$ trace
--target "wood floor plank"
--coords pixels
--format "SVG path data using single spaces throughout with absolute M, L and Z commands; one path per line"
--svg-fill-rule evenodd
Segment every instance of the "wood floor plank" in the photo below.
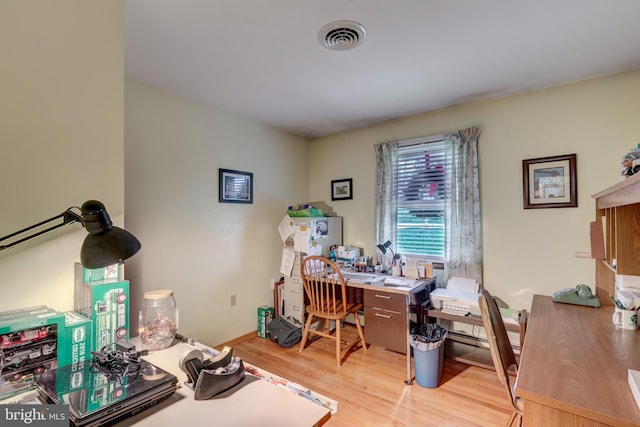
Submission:
M 329 427 L 377 426 L 490 427 L 501 426 L 506 423 L 511 412 L 507 396 L 494 371 L 473 366 L 451 360 L 445 360 L 441 384 L 436 388 L 427 388 L 415 383 L 409 386 L 404 384 L 406 373 L 406 356 L 377 346 L 369 346 L 367 352 L 357 350 L 348 356 L 341 367 L 336 367 L 334 341 L 322 338 L 310 343 L 301 354 L 296 346 L 287 349 L 279 347 L 269 340 L 250 334 L 220 345 L 232 345 L 235 354 L 248 363 L 299 384 L 337 401 L 338 411 L 325 425 Z M 357 335 L 355 329 L 347 326 L 343 335 L 348 339 L 354 339 Z

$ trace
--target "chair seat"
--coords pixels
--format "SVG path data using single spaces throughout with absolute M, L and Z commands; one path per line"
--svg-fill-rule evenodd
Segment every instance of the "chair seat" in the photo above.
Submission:
M 349 313 L 353 313 L 358 311 L 362 309 L 363 305 L 360 303 L 347 303 L 345 308 L 343 310 L 343 306 L 342 302 L 336 305 L 338 313 L 334 315 L 330 314 L 330 310 L 326 308 L 330 306 L 328 302 L 325 302 L 322 309 L 316 309 L 310 305 L 306 307 L 306 313 L 314 315 L 333 320 L 341 319 L 345 317 L 343 312 Z

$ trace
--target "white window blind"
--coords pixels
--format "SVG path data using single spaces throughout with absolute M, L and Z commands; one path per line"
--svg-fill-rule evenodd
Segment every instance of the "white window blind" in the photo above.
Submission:
M 397 189 L 397 251 L 402 254 L 421 257 L 436 260 L 444 260 L 445 228 L 444 223 L 445 181 L 446 162 L 444 142 L 440 136 L 401 142 L 399 145 L 398 159 L 396 167 Z

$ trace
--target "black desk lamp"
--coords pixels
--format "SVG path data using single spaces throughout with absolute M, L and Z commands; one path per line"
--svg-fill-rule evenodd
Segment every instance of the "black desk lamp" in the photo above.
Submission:
M 377 247 L 382 253 L 383 255 L 386 254 L 387 250 L 389 250 L 392 254 L 392 265 L 395 265 L 396 261 L 397 260 L 401 258 L 400 254 L 395 254 L 391 248 L 391 240 L 390 242 L 389 240 L 382 244 L 378 244 Z
M 69 208 L 61 214 L 0 238 L 0 251 L 10 248 L 18 244 L 66 225 L 79 222 L 85 227 L 88 233 L 82 245 L 80 256 L 82 265 L 89 269 L 101 268 L 121 262 L 137 253 L 141 249 L 141 244 L 132 234 L 121 228 L 113 226 L 105 207 L 100 201 L 90 200 L 84 203 L 81 208 L 73 207 Z M 24 237 L 7 244 L 1 244 L 6 240 L 46 225 L 62 218 L 62 222 L 41 230 L 35 231 Z M 80 209 L 81 214 L 76 213 L 71 209 Z
M 391 240 L 390 242 L 389 240 L 382 244 L 378 244 L 377 247 L 382 253 L 383 255 L 386 254 L 387 250 L 388 250 L 392 253 L 393 257 L 393 259 L 395 259 L 395 255 L 393 251 L 390 246 L 392 245 Z

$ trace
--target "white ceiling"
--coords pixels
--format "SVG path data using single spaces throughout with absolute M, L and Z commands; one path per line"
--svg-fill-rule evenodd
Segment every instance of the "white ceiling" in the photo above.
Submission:
M 481 100 L 489 99 L 633 69 L 640 68 L 640 0 L 180 0 L 125 0 L 125 67 L 127 76 L 170 91 L 305 137 L 312 138 L 370 125 L 385 120 Z M 332 51 L 321 46 L 316 35 L 324 25 L 337 20 L 355 20 L 367 29 L 366 41 L 352 50 Z

